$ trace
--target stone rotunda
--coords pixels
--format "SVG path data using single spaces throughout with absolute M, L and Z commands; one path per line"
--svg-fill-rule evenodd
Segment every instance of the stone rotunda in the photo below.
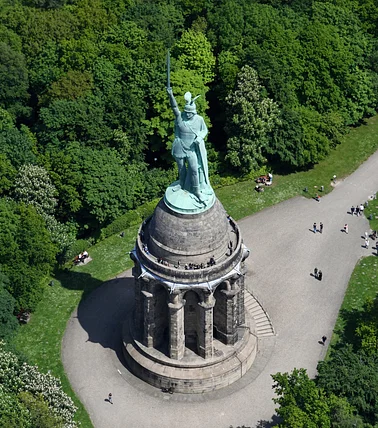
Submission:
M 243 376 L 251 366 L 257 351 L 256 325 L 245 309 L 245 261 L 250 251 L 244 246 L 238 225 L 226 212 L 216 197 L 209 181 L 205 140 L 207 129 L 204 119 L 196 113 L 195 98 L 188 92 L 183 96 L 186 102 L 183 113 L 179 108 L 169 84 L 169 58 L 168 54 L 168 81 L 167 90 L 175 119 L 175 139 L 172 146 L 172 154 L 178 164 L 179 180 L 170 185 L 150 218 L 146 219 L 140 227 L 135 247 L 130 256 L 134 262 L 133 274 L 135 281 L 135 307 L 131 319 L 125 322 L 123 329 L 123 352 L 130 370 L 137 376 L 154 386 L 184 393 L 200 393 L 225 387 Z
M 181 214 L 169 208 L 165 197 L 157 206 L 153 215 L 143 223 L 140 228 L 135 248 L 131 255 L 134 262 L 133 275 L 135 279 L 135 311 L 131 320 L 124 327 L 124 354 L 131 371 L 140 378 L 157 387 L 172 388 L 177 392 L 198 393 L 214 390 L 228 385 L 243 376 L 252 364 L 257 351 L 257 341 L 254 332 L 253 320 L 248 318 L 244 301 L 244 262 L 250 251 L 244 246 L 237 223 L 228 216 L 220 202 L 215 197 L 212 207 L 195 214 Z

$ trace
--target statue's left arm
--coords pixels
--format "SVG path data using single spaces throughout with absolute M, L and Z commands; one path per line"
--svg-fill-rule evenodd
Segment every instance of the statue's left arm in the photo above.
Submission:
M 199 116 L 200 120 L 200 125 L 196 136 L 196 140 L 197 144 L 199 144 L 204 143 L 204 139 L 205 139 L 208 133 L 208 129 L 202 116 Z

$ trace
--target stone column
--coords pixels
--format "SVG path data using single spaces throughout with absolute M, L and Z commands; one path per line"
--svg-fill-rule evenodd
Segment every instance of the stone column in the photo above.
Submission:
M 199 303 L 199 314 L 197 334 L 198 334 L 198 352 L 200 356 L 206 359 L 213 357 L 213 309 L 215 304 L 215 300 L 212 294 L 204 294 L 204 300 Z
M 226 302 L 226 315 L 224 337 L 224 343 L 228 345 L 232 345 L 236 343 L 238 339 L 237 331 L 238 323 L 238 297 L 240 290 L 236 284 L 232 289 L 228 290 L 221 290 L 221 293 L 225 296 Z
M 170 296 L 170 302 L 168 303 L 169 311 L 169 324 L 170 328 L 169 337 L 169 354 L 170 358 L 177 360 L 181 360 L 183 358 L 185 350 L 184 318 L 184 309 L 185 301 L 182 297 L 182 293 L 172 293 Z
M 144 314 L 144 300 L 143 302 L 144 297 L 142 293 L 142 288 L 141 279 L 135 278 L 135 296 L 134 323 L 137 336 L 139 339 L 142 338 L 143 334 L 143 328 L 144 322 L 143 324 Z
M 241 275 L 236 281 L 233 286 L 234 287 L 238 287 L 240 290 L 238 294 L 238 325 L 242 325 L 245 324 L 245 305 L 244 301 L 245 293 L 245 288 L 244 275 Z M 243 261 L 241 267 L 244 274 L 245 269 L 244 264 L 244 263 Z
M 153 289 L 155 288 L 150 283 L 149 291 L 144 290 L 142 293 L 144 297 L 144 314 L 143 337 L 143 344 L 148 347 L 153 347 L 154 340 L 155 320 L 155 310 Z

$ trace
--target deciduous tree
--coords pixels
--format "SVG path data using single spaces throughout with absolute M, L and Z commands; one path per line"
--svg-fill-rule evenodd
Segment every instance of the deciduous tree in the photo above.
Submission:
M 248 66 L 244 66 L 239 73 L 236 90 L 230 93 L 226 100 L 227 104 L 227 114 L 226 131 L 228 135 L 226 159 L 232 167 L 237 169 L 242 173 L 246 174 L 252 170 L 257 169 L 266 163 L 265 152 L 269 141 L 269 137 L 274 128 L 279 122 L 279 110 L 277 104 L 265 95 L 263 86 L 260 83 L 256 71 Z

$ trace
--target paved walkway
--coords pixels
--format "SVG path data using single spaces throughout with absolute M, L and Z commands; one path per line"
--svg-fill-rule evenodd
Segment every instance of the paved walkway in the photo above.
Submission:
M 378 189 L 378 151 L 352 175 L 338 184 L 332 193 L 322 198 L 320 203 L 300 197 L 292 199 L 260 212 L 239 222 L 245 242 L 252 252 L 247 261 L 248 273 L 247 281 L 248 287 L 261 303 L 271 318 L 278 336 L 261 341 L 261 350 L 251 371 L 243 378 L 228 389 L 204 395 L 164 394 L 131 375 L 123 365 L 120 344 L 120 325 L 131 310 L 133 301 L 133 284 L 130 271 L 103 285 L 82 302 L 69 321 L 62 347 L 63 362 L 70 381 L 89 413 L 96 428 L 200 428 L 226 428 L 244 425 L 249 427 L 268 426 L 274 413 L 271 373 L 290 371 L 295 367 L 305 367 L 313 377 L 318 361 L 325 356 L 326 348 L 317 343 L 323 335 L 330 337 L 348 281 L 356 263 L 360 257 L 377 253 L 374 249 L 365 250 L 361 237 L 368 228 L 368 221 L 363 217 L 353 217 L 348 213 L 350 206 L 363 202 Z M 315 266 L 323 271 L 323 281 L 317 281 L 310 275 Z M 313 222 L 324 222 L 323 234 L 311 232 Z M 105 401 L 109 391 L 113 393 L 113 405 Z M 349 235 L 341 231 L 345 223 L 349 223 Z

